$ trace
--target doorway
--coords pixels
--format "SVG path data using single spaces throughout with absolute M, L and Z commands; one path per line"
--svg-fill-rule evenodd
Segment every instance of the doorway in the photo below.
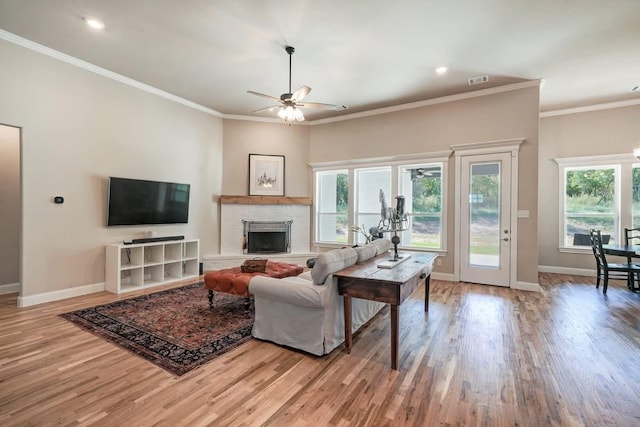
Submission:
M 518 156 L 519 149 L 524 139 L 507 140 L 454 146 L 456 169 L 456 194 L 455 227 L 456 239 L 455 276 L 458 281 L 509 287 L 517 283 L 517 218 Z
M 2 209 L 0 209 L 0 234 L 2 238 L 0 242 L 0 294 L 20 292 L 21 215 L 21 190 L 20 173 L 21 163 L 20 156 L 21 152 L 20 148 L 21 128 L 0 124 L 0 200 L 2 200 Z
M 511 203 L 511 158 L 509 153 L 463 156 L 461 163 L 460 224 L 460 277 L 460 281 L 506 286 L 510 286 L 511 236 L 510 207 Z

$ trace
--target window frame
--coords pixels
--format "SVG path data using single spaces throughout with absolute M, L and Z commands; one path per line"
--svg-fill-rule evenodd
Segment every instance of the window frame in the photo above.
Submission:
M 313 228 L 312 245 L 317 248 L 344 247 L 345 243 L 321 241 L 319 239 L 319 214 L 318 172 L 329 172 L 348 171 L 348 226 L 354 225 L 357 217 L 357 205 L 356 170 L 386 167 L 391 167 L 391 194 L 386 194 L 387 202 L 392 207 L 392 200 L 401 192 L 400 174 L 402 169 L 416 165 L 424 165 L 441 166 L 441 223 L 440 248 L 428 248 L 413 246 L 398 245 L 402 249 L 416 251 L 434 252 L 443 254 L 447 254 L 447 238 L 448 172 L 448 164 L 451 152 L 447 150 L 431 153 L 423 153 L 419 155 L 406 155 L 394 156 L 382 159 L 361 159 L 333 162 L 315 163 L 311 164 L 313 179 Z M 348 233 L 348 245 L 355 245 L 357 237 L 353 231 Z
M 619 243 L 623 238 L 623 229 L 632 225 L 632 169 L 640 166 L 636 158 L 629 154 L 612 155 L 591 156 L 564 158 L 558 158 L 554 159 L 558 166 L 558 241 L 558 250 L 563 253 L 592 253 L 591 246 L 574 246 L 565 244 L 566 210 L 566 174 L 568 170 L 614 168 L 614 203 L 616 211 L 614 218 L 614 239 Z
M 350 233 L 347 231 L 347 242 L 331 241 L 319 240 L 320 231 L 319 227 L 320 223 L 319 219 L 323 215 L 342 215 L 345 213 L 336 211 L 332 212 L 325 211 L 321 211 L 321 204 L 315 202 L 320 199 L 320 194 L 321 188 L 319 184 L 320 179 L 323 175 L 327 175 L 333 173 L 337 175 L 343 173 L 347 173 L 348 190 L 347 213 L 347 221 L 349 225 L 349 210 L 350 202 L 349 198 L 352 192 L 349 183 L 350 179 L 349 178 L 350 172 L 345 168 L 338 168 L 340 169 L 315 171 L 313 175 L 314 181 L 314 243 L 325 245 L 327 244 L 332 245 L 343 245 L 350 242 Z

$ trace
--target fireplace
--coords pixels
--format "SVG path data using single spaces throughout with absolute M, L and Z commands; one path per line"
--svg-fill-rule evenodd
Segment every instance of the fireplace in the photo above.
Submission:
M 243 226 L 243 253 L 250 254 L 285 253 L 291 252 L 291 225 L 293 221 L 248 221 L 242 220 Z

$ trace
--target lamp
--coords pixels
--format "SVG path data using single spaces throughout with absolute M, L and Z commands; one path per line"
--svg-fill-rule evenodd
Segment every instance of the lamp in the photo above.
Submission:
M 633 151 L 634 158 L 635 157 L 640 159 L 640 148 L 635 148 Z

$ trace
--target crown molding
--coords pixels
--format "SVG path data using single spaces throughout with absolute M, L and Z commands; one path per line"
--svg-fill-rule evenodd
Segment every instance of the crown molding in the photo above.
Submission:
M 42 54 L 102 76 L 177 103 L 196 110 L 218 117 L 223 117 L 222 113 L 183 98 L 177 96 L 154 87 L 82 60 L 47 47 L 9 32 L 0 29 L 0 38 L 6 41 Z
M 607 103 L 597 104 L 586 106 L 563 109 L 541 112 L 540 114 L 540 118 L 550 117 L 564 115 L 611 109 L 631 106 L 640 105 L 640 98 L 630 100 L 613 102 Z

